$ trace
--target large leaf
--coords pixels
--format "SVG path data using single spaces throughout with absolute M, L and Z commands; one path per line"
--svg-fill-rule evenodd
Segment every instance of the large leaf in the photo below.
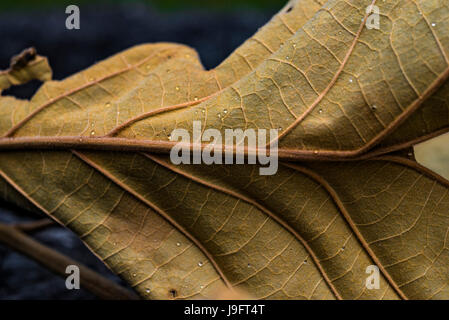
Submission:
M 225 287 L 239 287 L 256 298 L 299 298 L 344 299 L 448 298 L 449 265 L 446 246 L 449 205 L 447 181 L 417 164 L 407 148 L 448 128 L 448 99 L 449 11 L 447 4 L 433 1 L 334 1 L 329 1 L 306 23 L 317 2 L 295 0 L 216 69 L 204 72 L 193 49 L 171 43 L 134 47 L 63 81 L 47 81 L 30 102 L 7 97 L 0 98 L 0 174 L 8 186 L 3 196 L 22 204 L 26 200 L 76 232 L 103 261 L 147 298 L 209 298 Z M 315 160 L 301 163 L 283 163 L 274 176 L 259 176 L 258 165 L 173 165 L 166 156 L 154 154 L 168 152 L 174 143 L 168 137 L 173 128 L 192 128 L 192 120 L 201 120 L 204 128 L 280 128 L 280 157 L 292 160 Z M 367 5 L 377 4 L 382 14 L 380 30 L 365 29 Z M 379 291 L 365 288 L 366 267 L 375 264 L 382 271 Z M 46 61 L 39 57 L 21 67 L 21 72 L 43 80 L 50 73 L 48 66 L 34 76 L 33 61 Z M 0 76 L 15 79 L 12 68 Z

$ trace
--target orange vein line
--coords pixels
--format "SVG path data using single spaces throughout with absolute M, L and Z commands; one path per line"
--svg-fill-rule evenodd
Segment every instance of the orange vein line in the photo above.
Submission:
M 446 63 L 447 64 L 449 64 L 449 59 L 440 40 L 436 35 L 435 31 L 431 24 L 423 12 L 419 3 L 420 2 L 417 2 L 415 3 L 421 13 L 423 18 L 431 32 L 439 48 L 439 49 L 443 56 Z
M 76 151 L 72 149 L 72 153 L 80 159 L 101 173 L 120 187 L 125 190 L 144 203 L 156 212 L 166 220 L 197 246 L 202 252 L 209 260 L 214 267 L 217 272 L 221 277 L 228 288 L 232 289 L 232 285 L 223 272 L 215 260 L 212 254 L 202 245 L 200 241 L 196 239 L 193 235 L 182 226 L 176 222 L 173 218 L 164 211 L 152 203 L 130 188 L 125 184 L 115 178 L 110 172 L 98 165 L 83 154 Z
M 299 117 L 289 126 L 282 132 L 280 133 L 278 137 L 269 142 L 268 146 L 272 144 L 277 140 L 279 141 L 283 137 L 292 130 L 310 114 L 314 109 L 322 100 L 324 97 L 335 84 L 347 63 L 359 39 L 363 29 L 370 14 L 371 13 L 366 13 L 353 42 L 341 64 L 339 68 L 329 84 L 310 106 L 305 110 L 303 114 Z M 372 0 L 371 6 L 375 4 L 376 0 Z
M 368 160 L 375 161 L 384 161 L 393 162 L 410 168 L 432 179 L 434 179 L 449 189 L 449 181 L 443 177 L 431 170 L 427 168 L 412 160 L 397 156 L 383 155 L 385 156 L 379 156 Z
M 59 224 L 65 228 L 65 224 L 57 218 L 49 213 L 49 211 L 43 207 L 37 202 L 32 198 L 18 185 L 1 169 L 0 170 L 0 176 L 4 178 L 9 184 L 34 205 L 39 209 L 50 217 Z M 92 253 L 101 261 L 103 261 L 102 257 L 90 247 L 90 245 L 84 241 L 83 242 Z
M 292 234 L 296 239 L 300 241 L 314 262 L 322 276 L 333 293 L 338 300 L 342 300 L 341 296 L 327 275 L 319 260 L 313 250 L 302 236 L 292 227 L 278 216 L 251 198 L 239 194 L 229 189 L 221 187 L 212 183 L 203 180 L 193 175 L 187 173 L 175 167 L 159 157 L 148 154 L 142 154 L 162 166 L 191 180 L 208 187 L 232 196 L 248 203 L 256 207 L 278 223 Z
M 22 195 L 35 206 L 40 210 L 46 214 L 62 226 L 64 226 L 64 224 L 56 218 L 50 214 L 48 210 L 47 210 L 43 207 L 31 197 L 17 184 L 1 169 L 0 170 L 0 176 L 6 180 L 10 185 Z
M 402 143 L 398 143 L 390 146 L 376 148 L 372 151 L 370 151 L 358 159 L 364 159 L 373 158 L 385 154 L 406 149 L 420 143 L 441 135 L 449 131 L 449 125 L 440 129 L 429 134 L 423 135 L 418 137 Z
M 161 50 L 150 55 L 135 65 L 131 65 L 123 69 L 110 74 L 103 77 L 97 80 L 88 82 L 81 86 L 73 89 L 58 96 L 54 98 L 49 100 L 34 110 L 23 119 L 20 121 L 9 130 L 7 132 L 4 137 L 9 137 L 13 135 L 16 131 L 29 121 L 37 114 L 39 113 L 47 107 L 54 103 L 63 98 L 71 95 L 84 89 L 103 81 L 136 68 L 143 64 L 158 54 L 159 54 L 165 50 Z
M 386 270 L 369 245 L 365 240 L 363 236 L 352 219 L 349 213 L 342 202 L 339 198 L 338 194 L 326 180 L 322 177 L 311 170 L 297 165 L 288 163 L 284 163 L 284 165 L 290 168 L 298 171 L 308 176 L 314 180 L 322 186 L 329 194 L 341 212 L 346 221 L 356 236 L 362 246 L 374 262 L 379 268 L 391 286 L 402 299 L 409 300 Z
M 129 126 L 136 122 L 157 114 L 171 111 L 184 108 L 189 106 L 193 106 L 201 103 L 211 98 L 221 92 L 221 90 L 202 98 L 195 101 L 189 101 L 182 103 L 170 106 L 159 108 L 139 115 L 133 118 L 129 119 L 120 125 L 116 127 L 103 137 L 113 136 L 117 134 L 124 129 Z
M 108 150 L 133 151 L 147 151 L 163 153 L 169 153 L 171 149 L 177 142 L 165 141 L 143 140 L 109 137 L 101 137 L 95 138 L 75 136 L 47 137 L 31 136 L 33 137 L 20 137 L 16 138 L 6 137 L 0 137 L 0 150 L 31 149 L 57 149 L 78 148 Z M 449 77 L 449 67 L 441 75 L 432 82 L 422 95 L 412 102 L 405 112 L 400 115 L 366 144 L 357 149 L 349 150 L 303 150 L 280 148 L 278 152 L 279 158 L 297 160 L 336 160 L 355 159 L 378 143 L 389 133 L 395 129 L 401 124 L 416 110 L 421 106 L 426 99 L 436 92 Z M 436 135 L 430 134 L 414 140 L 410 143 L 423 141 Z M 398 145 L 398 148 L 406 147 L 411 144 L 406 142 Z M 386 152 L 390 150 L 396 150 L 396 146 L 386 147 Z M 448 129 L 439 130 L 438 133 L 445 133 Z

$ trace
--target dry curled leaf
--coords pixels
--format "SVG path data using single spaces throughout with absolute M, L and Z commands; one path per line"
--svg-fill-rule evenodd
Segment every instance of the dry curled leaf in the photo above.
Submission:
M 163 43 L 134 47 L 62 81 L 49 81 L 50 69 L 44 58 L 38 57 L 0 74 L 0 89 L 36 78 L 45 82 L 30 102 L 3 95 L 0 99 L 0 169 L 3 197 L 22 205 L 33 205 L 72 230 L 111 268 L 146 298 L 211 298 L 225 288 L 237 288 L 255 298 L 288 299 L 448 299 L 449 265 L 446 237 L 449 224 L 449 182 L 414 161 L 411 146 L 442 133 L 449 129 L 449 5 L 443 1 L 419 0 L 412 1 L 332 0 L 325 4 L 306 0 L 293 1 L 218 67 L 208 71 L 203 69 L 194 50 L 181 45 Z M 191 130 L 193 120 L 201 121 L 203 128 L 279 129 L 279 158 L 286 160 L 274 176 L 259 176 L 258 165 L 173 165 L 166 154 L 175 143 L 168 136 L 176 127 Z M 370 291 L 365 285 L 366 267 L 377 264 L 381 272 L 380 289 Z M 370 13 L 365 9 L 374 3 L 381 11 L 380 30 L 364 28 Z

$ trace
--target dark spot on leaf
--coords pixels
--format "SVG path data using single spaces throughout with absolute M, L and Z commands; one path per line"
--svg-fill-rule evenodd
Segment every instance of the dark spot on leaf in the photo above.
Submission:
M 177 291 L 175 289 L 171 289 L 170 291 L 169 289 L 169 293 L 172 298 L 176 298 L 177 295 Z

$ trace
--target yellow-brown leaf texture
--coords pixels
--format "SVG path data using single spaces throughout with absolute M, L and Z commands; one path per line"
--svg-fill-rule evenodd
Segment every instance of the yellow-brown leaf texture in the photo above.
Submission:
M 256 299 L 449 299 L 449 255 L 447 237 L 449 226 L 449 182 L 415 162 L 411 146 L 449 130 L 449 3 L 443 0 L 333 0 L 327 1 L 297 0 L 289 2 L 273 19 L 214 70 L 204 70 L 195 51 L 183 45 L 164 43 L 140 45 L 118 54 L 64 80 L 54 82 L 46 59 L 39 56 L 0 73 L 0 90 L 34 79 L 46 81 L 30 101 L 0 96 L 0 196 L 23 206 L 35 206 L 75 232 L 114 272 L 123 278 L 147 299 L 193 299 L 214 298 L 232 288 Z M 173 165 L 167 155 L 174 143 L 169 134 L 178 127 L 191 131 L 194 120 L 201 121 L 203 129 L 279 129 L 280 168 L 274 176 L 259 176 L 259 165 Z M 367 266 L 376 265 L 380 268 L 380 289 L 370 290 L 365 285 Z M 376 5 L 381 11 L 379 29 L 366 29 L 367 6 Z

